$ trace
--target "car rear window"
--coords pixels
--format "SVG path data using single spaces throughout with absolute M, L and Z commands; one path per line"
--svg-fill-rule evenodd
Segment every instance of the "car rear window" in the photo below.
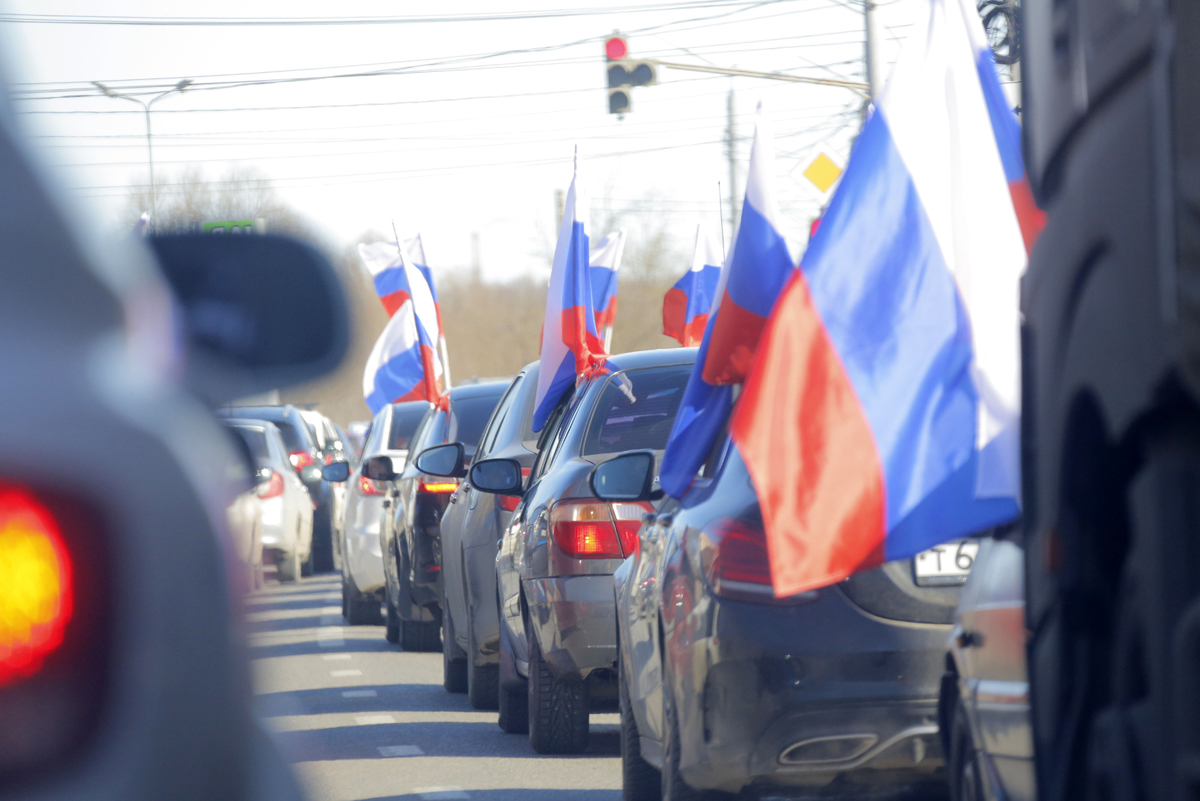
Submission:
M 393 409 L 391 428 L 389 435 L 388 450 L 404 450 L 409 448 L 410 439 L 416 431 L 418 425 L 428 410 L 428 406 L 415 406 L 404 408 L 398 406 Z
M 691 370 L 691 365 L 670 366 L 629 370 L 610 379 L 596 403 L 584 440 L 583 455 L 588 456 L 640 449 L 662 450 L 665 446 Z
M 285 446 L 289 452 L 294 452 L 298 450 L 308 450 L 307 444 L 295 425 L 290 420 L 280 420 L 278 421 L 273 421 L 278 428 Z
M 269 460 L 269 454 L 265 431 L 238 426 L 234 426 L 233 430 L 246 444 L 253 456 L 258 460 Z
M 445 441 L 450 442 L 461 442 L 471 449 L 477 445 L 489 418 L 500 400 L 502 392 L 493 396 L 468 398 L 452 401 Z

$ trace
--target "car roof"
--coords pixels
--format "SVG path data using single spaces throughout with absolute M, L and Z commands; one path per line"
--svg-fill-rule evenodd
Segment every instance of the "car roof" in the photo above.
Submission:
M 608 357 L 608 363 L 620 370 L 624 370 L 645 367 L 679 364 L 690 364 L 695 362 L 698 348 L 666 348 L 625 353 L 615 355 Z
M 228 417 L 239 415 L 251 418 L 260 418 L 274 421 L 287 419 L 296 408 L 289 406 L 240 406 L 224 407 L 219 410 L 223 416 Z
M 501 394 L 511 385 L 512 379 L 504 381 L 493 381 L 485 383 L 463 385 L 452 388 L 449 392 L 451 401 L 479 397 L 488 397 Z

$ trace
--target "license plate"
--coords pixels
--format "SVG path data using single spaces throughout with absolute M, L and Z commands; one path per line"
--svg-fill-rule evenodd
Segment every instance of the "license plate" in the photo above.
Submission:
M 939 545 L 918 554 L 914 560 L 914 571 L 915 581 L 918 586 L 940 586 L 961 584 L 966 581 L 979 549 L 979 542 L 971 539 Z

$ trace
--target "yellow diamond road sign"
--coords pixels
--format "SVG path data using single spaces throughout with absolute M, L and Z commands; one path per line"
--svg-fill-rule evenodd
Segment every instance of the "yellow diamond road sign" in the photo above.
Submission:
M 804 176 L 822 192 L 827 192 L 842 173 L 842 169 L 835 164 L 832 160 L 822 153 L 817 156 L 804 172 Z

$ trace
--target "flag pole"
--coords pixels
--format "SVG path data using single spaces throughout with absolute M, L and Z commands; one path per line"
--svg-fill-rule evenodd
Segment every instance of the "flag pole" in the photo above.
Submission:
M 437 390 L 436 380 L 432 374 L 432 365 L 423 365 L 427 397 L 430 403 L 436 404 L 441 395 Z M 405 271 L 406 282 L 408 278 L 407 267 L 407 261 L 403 253 L 403 248 L 394 219 L 391 220 L 397 247 L 398 256 Z M 412 305 L 412 316 L 413 332 L 419 348 L 420 339 L 419 324 L 416 312 L 415 297 L 410 296 L 409 301 Z M 409 286 L 410 292 L 414 289 Z
M 723 203 L 721 183 L 722 182 L 718 181 L 718 195 L 719 217 L 719 227 L 722 243 L 722 255 L 723 259 L 727 259 L 724 231 Z

